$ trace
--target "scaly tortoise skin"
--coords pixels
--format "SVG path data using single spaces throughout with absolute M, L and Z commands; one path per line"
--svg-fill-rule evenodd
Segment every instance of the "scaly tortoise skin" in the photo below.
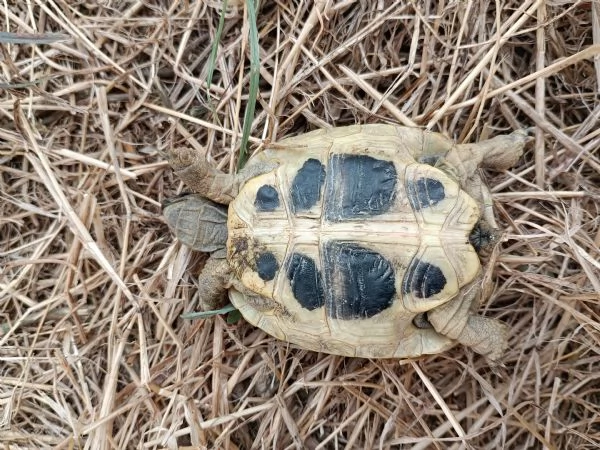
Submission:
M 500 358 L 506 346 L 507 325 L 475 313 L 482 290 L 482 267 L 475 248 L 490 246 L 499 229 L 494 218 L 490 192 L 479 176 L 478 168 L 508 169 L 516 163 L 528 138 L 526 132 L 518 131 L 474 144 L 457 145 L 441 134 L 394 125 L 372 124 L 318 130 L 282 140 L 255 156 L 238 175 L 226 175 L 212 168 L 201 153 L 185 148 L 173 149 L 169 162 L 181 179 L 196 193 L 174 199 L 164 210 L 165 218 L 178 238 L 193 249 L 212 253 L 199 279 L 200 297 L 204 304 L 214 306 L 227 290 L 232 303 L 249 322 L 280 339 L 310 350 L 348 356 L 379 358 L 404 358 L 441 352 L 460 342 L 492 360 Z

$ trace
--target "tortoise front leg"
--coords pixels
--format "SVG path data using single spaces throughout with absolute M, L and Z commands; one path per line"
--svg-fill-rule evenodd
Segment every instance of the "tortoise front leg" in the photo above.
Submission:
M 478 306 L 478 297 L 481 291 L 481 276 L 478 276 L 472 283 L 464 287 L 454 299 L 428 312 L 428 319 L 437 332 L 457 341 L 492 360 L 496 360 L 500 358 L 507 346 L 508 326 L 498 320 L 477 315 L 472 312 L 474 306 Z
M 263 161 L 258 158 L 256 163 L 251 162 L 237 174 L 226 174 L 212 167 L 206 159 L 206 155 L 189 148 L 180 147 L 169 150 L 169 163 L 179 178 L 193 191 L 217 203 L 228 205 L 237 195 L 242 185 L 249 179 L 274 169 L 278 164 Z
M 529 139 L 529 130 L 518 130 L 508 135 L 503 135 L 476 143 L 468 144 L 458 144 L 447 154 L 446 161 L 461 186 L 470 196 L 476 200 L 482 211 L 482 220 L 480 227 L 487 232 L 493 235 L 498 228 L 494 215 L 493 202 L 491 192 L 482 180 L 478 171 L 479 168 L 490 168 L 496 170 L 505 170 L 514 166 L 523 153 L 524 147 Z
M 205 157 L 206 155 L 189 148 L 180 147 L 169 150 L 169 163 L 177 175 L 189 188 L 207 198 L 217 203 L 224 204 L 229 204 L 237 194 L 239 190 L 239 183 L 236 175 L 226 174 L 212 167 Z
M 232 273 L 223 251 L 220 251 L 215 253 L 211 254 L 198 278 L 198 293 L 200 305 L 199 306 L 201 310 L 206 311 L 217 309 L 225 305 L 225 295 L 231 283 Z

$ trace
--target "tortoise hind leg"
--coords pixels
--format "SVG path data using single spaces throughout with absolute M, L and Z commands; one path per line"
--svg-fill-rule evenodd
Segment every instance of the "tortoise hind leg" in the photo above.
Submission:
M 475 352 L 483 355 L 493 362 L 500 359 L 506 349 L 507 343 L 508 328 L 507 325 L 497 320 L 476 315 L 469 315 L 467 323 L 457 339 L 461 344 L 471 347 Z
M 477 276 L 471 284 L 463 288 L 455 298 L 446 303 L 435 308 L 428 312 L 428 319 L 437 332 L 457 341 L 492 360 L 496 360 L 501 357 L 507 345 L 508 326 L 498 320 L 473 314 L 472 310 L 478 303 L 478 299 L 481 289 L 481 276 Z
M 229 204 L 237 194 L 239 189 L 239 185 L 236 175 L 226 174 L 212 167 L 206 159 L 204 154 L 189 148 L 180 147 L 169 150 L 169 163 L 179 178 L 193 191 L 202 195 L 217 203 L 224 204 Z
M 446 157 L 449 163 L 457 169 L 460 180 L 467 180 L 475 174 L 478 168 L 488 168 L 498 170 L 505 170 L 514 166 L 523 153 L 524 147 L 529 140 L 529 130 L 518 130 L 510 134 L 497 136 L 493 138 L 475 143 L 465 144 L 458 144 L 448 153 Z
M 498 136 L 488 140 L 470 144 L 457 144 L 446 156 L 445 161 L 448 166 L 448 170 L 459 182 L 461 186 L 471 197 L 475 199 L 482 209 L 482 220 L 480 224 L 481 229 L 493 235 L 498 227 L 494 216 L 492 196 L 490 191 L 481 178 L 478 172 L 479 167 L 497 170 L 505 170 L 511 168 L 518 160 L 522 156 L 525 144 L 529 141 L 529 130 L 518 130 L 510 134 Z

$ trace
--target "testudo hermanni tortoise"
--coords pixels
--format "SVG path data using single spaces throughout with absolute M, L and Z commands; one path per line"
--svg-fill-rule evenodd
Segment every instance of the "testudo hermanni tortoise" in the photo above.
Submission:
M 182 147 L 170 153 L 170 163 L 181 180 L 195 192 L 172 200 L 164 209 L 165 218 L 180 241 L 196 250 L 212 253 L 199 278 L 200 300 L 212 305 L 228 290 L 230 299 L 246 320 L 274 336 L 307 349 L 341 355 L 380 358 L 403 358 L 441 352 L 460 342 L 492 360 L 499 358 L 505 348 L 507 327 L 499 321 L 475 314 L 482 288 L 482 267 L 476 250 L 489 244 L 497 229 L 490 192 L 479 176 L 478 168 L 508 169 L 516 163 L 528 138 L 526 132 L 519 131 L 474 144 L 457 145 L 443 135 L 414 128 L 382 124 L 372 124 L 318 130 L 283 140 L 252 158 L 237 175 L 227 175 L 211 167 L 202 153 Z

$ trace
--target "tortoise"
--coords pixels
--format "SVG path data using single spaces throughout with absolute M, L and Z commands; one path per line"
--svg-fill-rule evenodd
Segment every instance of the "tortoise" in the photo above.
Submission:
M 176 174 L 194 193 L 182 195 L 164 206 L 164 218 L 180 241 L 195 250 L 212 253 L 197 280 L 201 302 L 213 308 L 227 291 L 231 302 L 247 321 L 279 339 L 310 350 L 346 356 L 374 358 L 407 358 L 443 352 L 459 342 L 493 361 L 501 357 L 506 346 L 508 327 L 502 322 L 475 313 L 484 287 L 479 251 L 491 247 L 499 234 L 490 192 L 479 175 L 479 167 L 501 170 L 511 168 L 522 154 L 529 133 L 522 130 L 473 144 L 456 144 L 440 133 L 388 124 L 368 124 L 321 129 L 285 139 L 256 154 L 238 174 L 225 174 L 211 167 L 203 153 L 186 147 L 170 150 L 169 161 Z

